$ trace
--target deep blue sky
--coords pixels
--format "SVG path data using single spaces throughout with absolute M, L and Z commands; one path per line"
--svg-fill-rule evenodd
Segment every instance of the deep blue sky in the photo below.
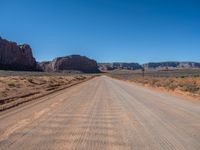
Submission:
M 125 61 L 130 62 L 137 62 L 142 63 L 152 61 L 170 61 L 174 60 L 187 61 L 200 61 L 200 0 L 0 0 L 0 36 L 18 43 L 27 43 L 31 45 L 34 55 L 38 61 L 49 60 L 53 59 L 54 57 L 73 54 L 79 54 L 88 56 L 100 62 Z

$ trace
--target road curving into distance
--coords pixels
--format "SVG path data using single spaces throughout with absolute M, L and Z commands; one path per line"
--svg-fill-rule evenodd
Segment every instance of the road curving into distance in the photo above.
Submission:
M 150 90 L 130 83 L 109 78 L 105 76 L 101 76 L 59 92 L 52 94 L 26 105 L 13 108 L 4 112 L 0 112 L 0 150 L 76 150 L 200 150 L 200 101 L 189 100 Z

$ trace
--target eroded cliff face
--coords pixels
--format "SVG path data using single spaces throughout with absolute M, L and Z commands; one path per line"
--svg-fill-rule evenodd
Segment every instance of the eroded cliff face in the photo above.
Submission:
M 88 58 L 88 57 L 77 55 L 72 55 L 70 56 L 60 57 L 56 58 L 52 61 L 44 62 L 39 63 L 40 66 L 43 71 L 49 71 L 58 72 L 68 70 L 75 70 L 87 73 L 96 73 L 101 72 L 98 70 L 98 66 L 96 61 Z
M 17 45 L 17 43 L 13 42 L 11 42 L 7 40 L 0 38 L 0 69 L 3 70 L 18 70 L 29 71 L 36 70 L 37 68 L 37 63 L 34 57 L 33 58 L 32 50 L 29 45 L 25 44 L 21 45 Z

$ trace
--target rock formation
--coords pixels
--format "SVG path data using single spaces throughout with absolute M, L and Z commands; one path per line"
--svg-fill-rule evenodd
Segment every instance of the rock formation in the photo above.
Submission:
M 29 45 L 26 44 L 22 45 L 17 45 L 17 43 L 13 42 L 11 42 L 7 40 L 0 38 L 0 69 L 3 70 L 20 70 L 27 71 L 36 70 L 37 64 L 35 59 L 32 54 L 32 50 Z
M 97 64 L 97 62 L 88 58 L 84 56 L 77 55 L 73 55 L 64 57 L 60 57 L 56 58 L 52 61 L 40 62 L 42 63 L 37 64 L 37 63 L 34 57 L 33 58 L 32 50 L 29 45 L 25 44 L 21 45 L 17 45 L 17 43 L 9 41 L 0 37 L 0 70 L 10 70 L 33 71 L 38 71 L 57 72 L 73 70 L 79 71 L 87 73 L 95 73 L 100 72 L 99 69 L 101 70 L 105 70 L 124 69 L 135 70 L 142 69 L 149 70 L 154 69 L 152 70 L 179 69 L 187 69 L 200 68 L 200 63 L 192 62 L 167 62 L 149 63 L 141 65 L 137 63 L 123 63 L 119 62 L 111 63 L 101 63 Z
M 57 72 L 69 70 L 76 70 L 87 73 L 96 73 L 101 72 L 98 70 L 98 66 L 96 61 L 94 60 L 92 60 L 84 56 L 76 55 L 73 55 L 69 56 L 55 58 L 53 61 L 46 62 L 42 62 L 39 64 L 42 70 L 50 72 Z

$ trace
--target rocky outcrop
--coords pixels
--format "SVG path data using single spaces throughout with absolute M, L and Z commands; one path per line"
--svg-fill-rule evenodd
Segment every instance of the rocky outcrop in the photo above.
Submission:
M 151 69 L 161 70 L 166 69 L 191 69 L 200 68 L 200 63 L 194 62 L 160 62 L 156 63 L 148 63 L 143 65 L 144 68 L 148 70 Z
M 60 57 L 56 58 L 52 61 L 46 62 L 42 62 L 39 64 L 42 70 L 50 72 L 57 72 L 71 70 L 75 70 L 87 73 L 96 73 L 100 72 L 98 68 L 97 62 L 94 60 L 88 58 L 84 56 L 76 55 L 70 55 L 72 56 Z
M 0 38 L 0 69 L 3 70 L 20 70 L 27 71 L 36 70 L 37 66 L 36 60 L 35 59 L 32 54 L 32 50 L 29 45 L 26 44 L 22 45 L 17 45 L 17 43 L 13 42 L 11 42 L 7 40 Z

